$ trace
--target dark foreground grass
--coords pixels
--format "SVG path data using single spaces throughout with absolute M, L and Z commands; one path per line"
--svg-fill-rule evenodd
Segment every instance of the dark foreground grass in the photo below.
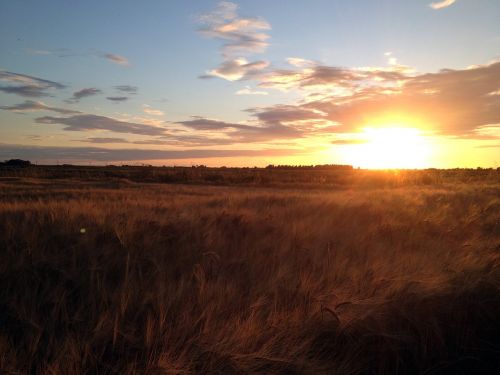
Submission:
M 4 178 L 0 180 L 0 373 L 15 374 L 247 373 L 420 374 L 497 374 L 500 368 L 500 186 L 495 183 L 459 183 L 361 189 L 355 185 L 336 191 L 144 184 L 122 181 L 112 183 L 21 178 Z

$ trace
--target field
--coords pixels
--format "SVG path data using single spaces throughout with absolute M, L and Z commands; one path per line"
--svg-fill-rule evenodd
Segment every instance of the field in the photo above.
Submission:
M 195 373 L 240 374 L 497 374 L 500 367 L 500 170 L 410 171 L 376 172 L 341 168 L 319 169 L 217 169 L 205 168 L 31 167 L 0 170 L 0 372 L 7 374 L 174 374 Z

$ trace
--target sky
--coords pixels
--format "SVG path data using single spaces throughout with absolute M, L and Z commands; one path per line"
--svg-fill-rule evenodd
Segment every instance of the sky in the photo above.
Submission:
M 364 168 L 411 168 L 500 167 L 500 2 L 496 0 L 356 0 L 275 0 L 216 1 L 204 0 L 96 1 L 22 0 L 0 2 L 0 160 L 14 158 L 27 159 L 40 164 L 142 164 L 165 165 L 260 166 L 271 164 L 348 164 Z

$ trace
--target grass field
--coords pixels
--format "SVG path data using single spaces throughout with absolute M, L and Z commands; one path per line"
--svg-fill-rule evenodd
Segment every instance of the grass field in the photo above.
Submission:
M 500 176 L 499 170 L 458 172 L 386 172 L 340 171 L 333 180 L 301 171 L 292 172 L 304 176 L 296 185 L 286 172 L 260 170 L 259 178 L 238 180 L 240 176 L 223 170 L 204 172 L 223 177 L 180 184 L 140 182 L 141 178 L 75 173 L 63 176 L 41 172 L 2 172 L 0 179 L 0 373 L 13 374 L 241 373 L 294 374 L 497 374 L 500 367 Z

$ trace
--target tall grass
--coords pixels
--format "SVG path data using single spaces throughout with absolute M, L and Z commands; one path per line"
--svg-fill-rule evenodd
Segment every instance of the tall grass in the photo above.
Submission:
M 499 367 L 500 335 L 500 222 L 500 184 L 456 183 L 369 188 L 361 183 L 339 191 L 145 184 L 123 181 L 48 180 L 29 178 L 4 178 L 0 180 L 0 372 L 16 374 L 249 373 L 425 374 L 448 373 L 496 373 Z

